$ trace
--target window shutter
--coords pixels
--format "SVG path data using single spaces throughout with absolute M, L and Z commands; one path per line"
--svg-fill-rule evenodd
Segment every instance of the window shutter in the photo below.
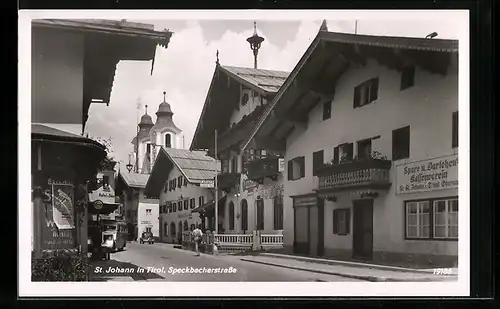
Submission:
M 453 112 L 452 117 L 452 148 L 454 148 L 458 147 L 458 129 L 459 131 L 458 122 L 458 110 L 457 112 Z
M 354 95 L 353 108 L 356 108 L 360 106 L 360 91 L 361 87 L 360 86 L 356 86 L 354 90 Z
M 338 211 L 339 210 L 335 209 L 333 211 L 333 234 L 338 234 Z
M 353 143 L 349 143 L 344 147 L 346 147 L 347 157 L 350 160 L 354 159 L 353 158 Z
M 335 147 L 334 148 L 334 155 L 333 159 L 335 163 L 339 163 L 339 147 L 337 146 Z
M 305 177 L 305 157 L 301 157 L 299 163 L 300 161 L 300 178 Z
M 184 177 L 184 186 L 187 186 L 187 178 Z
M 293 162 L 294 161 L 290 160 L 288 162 L 287 174 L 287 178 L 288 180 L 292 180 L 293 178 Z
M 370 95 L 370 102 L 378 99 L 378 90 L 379 78 L 375 78 L 371 80 Z
M 321 151 L 313 152 L 313 176 L 316 176 L 316 170 L 323 164 L 324 158 L 324 153 L 322 149 Z
M 350 234 L 350 209 L 346 209 L 345 212 L 346 210 L 346 234 Z

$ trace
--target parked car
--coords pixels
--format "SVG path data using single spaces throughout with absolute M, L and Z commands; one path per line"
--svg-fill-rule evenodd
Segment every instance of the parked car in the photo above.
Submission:
M 150 232 L 143 232 L 140 239 L 140 244 L 148 243 L 149 244 L 154 244 L 154 238 L 152 233 Z

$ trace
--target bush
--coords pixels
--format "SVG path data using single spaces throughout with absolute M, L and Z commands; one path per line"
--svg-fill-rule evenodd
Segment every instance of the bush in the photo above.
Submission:
M 88 276 L 90 268 L 90 264 L 88 259 L 86 256 L 76 255 L 54 255 L 54 256 L 39 258 L 32 258 L 32 281 L 88 281 Z

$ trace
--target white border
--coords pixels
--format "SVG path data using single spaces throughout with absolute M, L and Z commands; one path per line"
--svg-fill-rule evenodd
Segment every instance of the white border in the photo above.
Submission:
M 469 283 L 470 279 L 469 266 L 469 163 L 469 46 L 469 12 L 464 10 L 446 11 L 401 11 L 354 11 L 314 11 L 308 10 L 264 11 L 258 10 L 200 11 L 120 11 L 116 10 L 70 11 L 40 11 L 24 10 L 19 12 L 19 75 L 18 79 L 19 111 L 19 146 L 18 150 L 19 182 L 19 231 L 18 235 L 19 253 L 19 297 L 61 296 L 169 296 L 173 297 L 184 296 L 287 296 L 463 296 L 469 296 Z M 176 282 L 172 284 L 168 282 L 87 282 L 79 283 L 31 282 L 31 227 L 26 223 L 31 221 L 30 201 L 31 181 L 30 164 L 24 164 L 31 161 L 30 125 L 31 119 L 31 22 L 32 18 L 97 18 L 143 20 L 179 19 L 237 19 L 308 20 L 406 20 L 454 20 L 459 33 L 459 119 L 460 123 L 459 134 L 459 198 L 460 202 L 459 223 L 459 278 L 457 282 L 400 282 L 396 283 L 324 282 L 271 283 L 267 282 Z

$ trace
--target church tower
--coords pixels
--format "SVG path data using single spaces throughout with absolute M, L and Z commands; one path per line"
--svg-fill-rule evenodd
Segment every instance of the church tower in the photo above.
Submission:
M 152 151 L 152 148 L 150 136 L 150 132 L 154 125 L 151 116 L 147 112 L 147 104 L 145 107 L 145 114 L 142 116 L 138 125 L 138 129 L 137 136 L 133 139 L 132 143 L 134 144 L 134 151 L 136 155 L 136 172 L 141 173 L 149 173 L 149 163 Z M 144 162 L 147 161 L 148 163 Z
M 157 119 L 152 131 L 153 135 L 150 137 L 155 141 L 157 145 L 161 145 L 167 148 L 183 148 L 181 135 L 182 130 L 178 128 L 175 124 L 173 120 L 173 114 L 170 104 L 166 102 L 166 92 L 163 92 L 163 102 L 161 102 L 156 113 Z

